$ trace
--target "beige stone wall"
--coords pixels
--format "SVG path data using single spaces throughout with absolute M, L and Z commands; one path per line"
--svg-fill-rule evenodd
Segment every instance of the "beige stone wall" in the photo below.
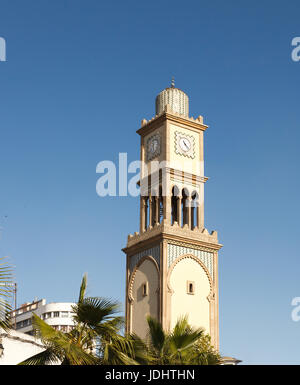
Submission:
M 158 319 L 159 301 L 159 274 L 154 262 L 149 259 L 145 259 L 138 267 L 134 273 L 131 290 L 131 331 L 142 338 L 145 338 L 148 330 L 146 319 L 146 315 L 150 315 Z M 143 284 L 147 284 L 148 294 L 143 296 Z
M 180 316 L 187 315 L 190 324 L 196 327 L 201 327 L 205 328 L 206 332 L 210 334 L 210 305 L 207 298 L 210 293 L 210 283 L 207 274 L 204 269 L 195 259 L 189 258 L 184 258 L 175 264 L 170 276 L 170 289 L 172 290 L 171 301 L 171 330 Z M 194 282 L 195 291 L 194 294 L 187 294 L 187 281 Z
M 146 175 L 149 175 L 157 170 L 157 165 L 155 164 L 164 161 L 165 157 L 165 143 L 164 126 L 162 126 L 154 130 L 149 134 L 144 137 L 144 155 L 143 153 L 141 160 L 145 161 L 146 170 L 140 174 L 143 176 Z M 147 148 L 148 140 L 154 136 L 159 134 L 160 138 L 160 155 L 154 158 L 150 161 L 148 161 L 147 156 Z
M 187 172 L 192 174 L 204 176 L 203 162 L 201 162 L 203 159 L 200 152 L 200 134 L 191 130 L 178 125 L 170 124 L 170 132 L 169 155 L 170 167 Z M 180 132 L 180 133 L 188 136 L 194 138 L 194 158 L 192 158 L 176 153 L 176 142 L 175 144 L 176 136 L 176 132 Z

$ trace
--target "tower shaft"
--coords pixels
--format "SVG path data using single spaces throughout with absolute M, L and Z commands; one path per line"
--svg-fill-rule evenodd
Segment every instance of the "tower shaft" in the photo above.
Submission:
M 204 185 L 207 179 L 204 175 L 203 135 L 207 128 L 201 116 L 196 119 L 187 116 L 188 107 L 188 98 L 181 90 L 172 87 L 168 90 L 168 98 L 160 94 L 156 100 L 156 110 L 158 114 L 148 122 L 144 118 L 141 128 L 136 132 L 141 136 L 140 217 L 140 232 L 128 236 L 127 245 L 123 250 L 126 254 L 126 332 L 135 333 L 144 338 L 147 333 L 146 315 L 151 315 L 161 322 L 165 330 L 171 330 L 181 316 L 187 316 L 190 324 L 196 327 L 203 327 L 210 336 L 215 347 L 219 349 L 218 278 L 218 250 L 223 246 L 219 244 L 216 230 L 210 233 L 204 228 Z M 180 90 L 181 98 L 187 105 L 175 103 L 176 98 Z M 167 101 L 172 100 L 172 107 Z

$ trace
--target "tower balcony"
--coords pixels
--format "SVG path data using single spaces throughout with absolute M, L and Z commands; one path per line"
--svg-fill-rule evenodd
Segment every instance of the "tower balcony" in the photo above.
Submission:
M 167 220 L 163 219 L 161 223 L 157 223 L 153 226 L 150 226 L 142 232 L 137 232 L 128 235 L 126 248 L 134 246 L 141 242 L 148 240 L 152 240 L 156 238 L 173 238 L 178 240 L 183 239 L 188 239 L 197 243 L 202 244 L 208 246 L 217 250 L 223 246 L 218 242 L 218 235 L 217 231 L 213 231 L 209 232 L 206 228 L 200 228 L 196 227 L 192 229 L 186 224 L 182 227 L 176 222 L 170 224 Z

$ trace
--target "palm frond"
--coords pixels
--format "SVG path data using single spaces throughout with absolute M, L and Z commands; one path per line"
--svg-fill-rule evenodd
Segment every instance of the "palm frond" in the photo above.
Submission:
M 0 265 L 0 328 L 8 332 L 11 327 L 10 321 L 10 317 L 9 312 L 12 310 L 9 301 L 11 299 L 13 290 L 12 283 L 12 267 L 5 262 L 1 262 Z M 6 260 L 5 256 L 4 258 L 0 258 L 0 262 Z
M 134 353 L 134 358 L 139 364 L 143 365 L 154 364 L 156 360 L 155 356 L 154 356 L 149 348 L 148 344 L 135 334 L 133 334 L 126 338 L 130 338 L 132 342 Z
M 87 284 L 87 274 L 83 274 L 85 275 L 83 276 L 80 288 L 78 303 L 84 302 L 83 301 L 85 296 Z
M 157 352 L 161 353 L 163 349 L 166 338 L 165 332 L 164 331 L 161 325 L 156 319 L 149 316 L 147 318 L 148 328 L 149 326 L 149 332 L 150 342 L 152 346 Z
M 56 330 L 45 322 L 34 313 L 32 322 L 37 335 L 41 340 L 46 347 L 51 350 L 60 361 L 62 361 L 66 358 L 72 365 L 79 365 L 84 364 L 89 365 L 96 364 L 99 360 L 91 354 L 87 352 L 79 345 L 71 339 L 70 340 L 69 335 Z
M 60 361 L 59 361 L 57 356 L 54 351 L 50 348 L 47 349 L 21 362 L 17 365 L 41 365 L 60 364 Z
M 138 362 L 134 359 L 135 355 L 133 341 L 125 337 L 116 334 L 108 341 L 102 341 L 102 349 L 101 360 L 102 364 L 111 365 L 138 365 Z
M 120 311 L 120 304 L 116 301 L 110 299 L 99 297 L 88 297 L 73 307 L 74 316 L 73 317 L 76 322 L 83 323 L 91 327 L 96 327 L 102 322 L 112 319 L 114 315 Z
M 169 337 L 169 343 L 170 353 L 176 357 L 176 356 L 182 359 L 188 349 L 190 348 L 200 339 L 204 332 L 203 328 L 194 328 L 189 325 L 187 316 L 179 318 L 172 332 Z
M 112 338 L 118 331 L 119 333 L 121 328 L 124 324 L 124 318 L 122 317 L 114 317 L 116 318 L 98 324 L 98 325 L 93 327 L 93 329 L 97 335 L 101 337 L 102 338 L 107 339 Z

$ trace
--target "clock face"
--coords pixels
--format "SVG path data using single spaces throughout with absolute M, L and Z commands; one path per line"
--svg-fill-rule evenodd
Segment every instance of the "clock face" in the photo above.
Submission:
M 150 153 L 154 153 L 158 150 L 159 144 L 159 143 L 157 139 L 152 139 L 150 143 L 149 144 L 149 151 Z
M 179 142 L 180 147 L 182 150 L 182 151 L 186 152 L 190 151 L 191 147 L 191 143 L 189 139 L 185 138 L 182 137 Z
M 148 138 L 147 147 L 147 156 L 148 160 L 150 160 L 154 158 L 160 154 L 160 138 L 159 134 L 157 134 L 155 135 L 149 139 Z
M 176 154 L 185 156 L 193 159 L 195 156 L 195 137 L 191 135 L 189 135 L 179 131 L 175 131 L 175 152 Z

